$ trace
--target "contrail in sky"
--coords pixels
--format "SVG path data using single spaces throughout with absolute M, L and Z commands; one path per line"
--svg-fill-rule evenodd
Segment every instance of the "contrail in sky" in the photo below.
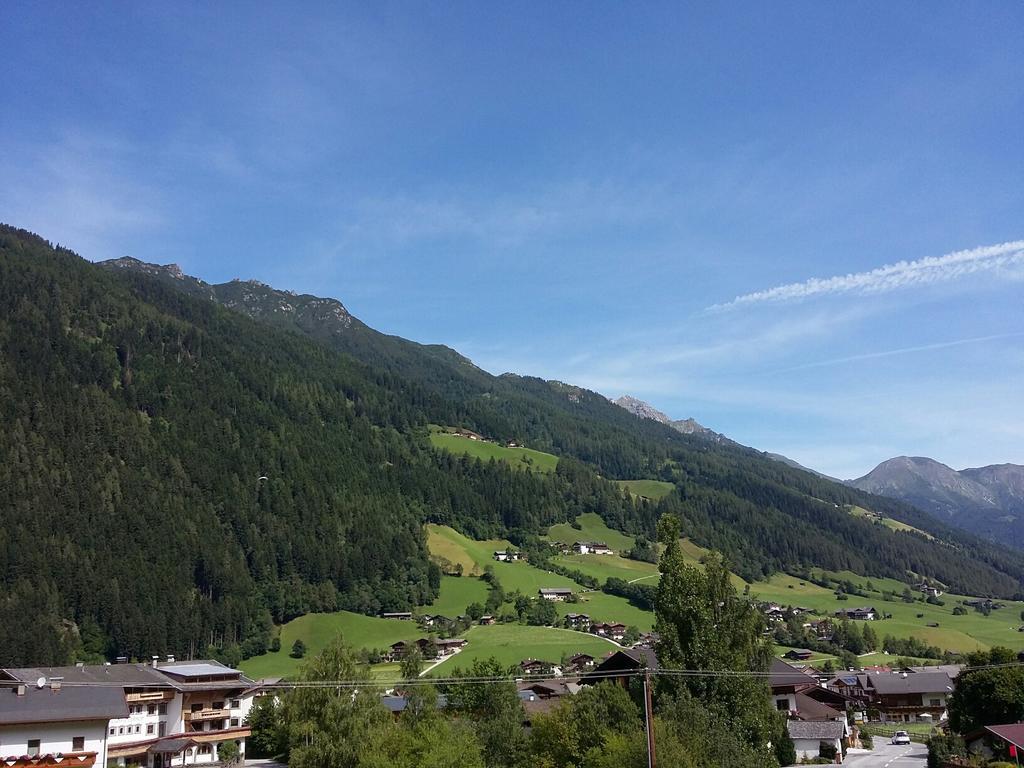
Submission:
M 894 356 L 911 353 L 935 350 L 976 343 L 1024 337 L 1024 331 L 959 339 L 948 341 L 861 354 L 812 362 L 774 371 L 771 373 L 784 373 L 813 368 Z
M 763 303 L 780 303 L 814 297 L 850 293 L 884 293 L 912 286 L 951 281 L 972 274 L 991 271 L 1024 263 L 1024 239 L 1000 244 L 959 251 L 936 257 L 928 257 L 912 261 L 904 261 L 863 272 L 825 278 L 812 278 L 803 282 L 787 284 L 739 296 L 728 302 L 711 306 L 708 310 L 724 310 Z

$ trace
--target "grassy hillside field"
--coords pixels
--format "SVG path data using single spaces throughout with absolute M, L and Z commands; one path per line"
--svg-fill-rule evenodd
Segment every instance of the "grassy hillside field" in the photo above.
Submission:
M 468 641 L 466 648 L 443 662 L 431 671 L 432 675 L 449 674 L 457 667 L 465 668 L 476 658 L 484 659 L 494 656 L 501 664 L 511 666 L 527 658 L 533 658 L 558 663 L 564 654 L 588 653 L 598 658 L 618 649 L 618 645 L 596 636 L 570 630 L 546 627 L 535 627 L 507 624 L 506 625 L 476 626 L 469 629 L 465 636 Z
M 558 458 L 554 455 L 526 448 L 508 448 L 499 444 L 475 440 L 441 431 L 431 430 L 430 441 L 436 447 L 459 455 L 466 454 L 484 461 L 490 460 L 505 461 L 517 468 L 550 473 L 557 466 Z
M 306 658 L 312 658 L 337 636 L 341 635 L 349 646 L 356 648 L 384 648 L 400 640 L 414 640 L 425 635 L 414 622 L 385 619 L 342 611 L 328 614 L 307 614 L 283 625 L 280 630 L 281 650 L 276 653 L 269 653 L 243 661 L 240 667 L 248 675 L 254 678 L 288 676 L 297 670 L 302 661 L 290 657 L 289 653 L 296 639 L 302 639 L 307 648 Z
M 752 595 L 760 599 L 815 609 L 827 616 L 837 610 L 870 604 L 881 612 L 892 614 L 893 618 L 871 622 L 880 640 L 886 635 L 901 637 L 913 636 L 941 648 L 960 652 L 1001 645 L 1017 650 L 1024 647 L 1024 634 L 1016 630 L 1022 624 L 1020 615 L 1024 602 L 998 601 L 1006 607 L 991 612 L 987 617 L 968 607 L 966 615 L 954 616 L 951 611 L 960 601 L 968 598 L 958 595 L 942 595 L 943 607 L 917 601 L 907 604 L 897 597 L 895 601 L 882 601 L 881 589 L 901 591 L 905 585 L 893 580 L 868 578 L 845 572 L 824 574 L 830 578 L 849 579 L 869 593 L 867 598 L 851 595 L 844 601 L 838 600 L 833 591 L 785 574 L 778 574 L 765 582 L 755 582 L 750 585 Z M 939 627 L 927 627 L 931 623 L 937 623 Z M 868 583 L 876 589 L 867 591 Z
M 929 539 L 935 539 L 932 535 L 915 527 L 888 517 L 881 517 L 879 520 L 876 515 L 863 507 L 857 506 L 852 506 L 847 508 L 850 513 L 855 516 L 867 518 L 877 519 L 880 524 L 894 531 L 911 532 L 915 532 Z
M 650 480 L 622 480 L 618 482 L 621 487 L 630 491 L 633 495 L 650 499 L 655 500 L 662 498 L 672 492 L 675 488 L 674 484 L 666 481 Z
M 901 594 L 906 584 L 893 579 L 867 578 L 854 573 L 814 571 L 814 575 L 854 583 L 869 596 L 850 595 L 848 600 L 838 600 L 833 590 L 787 574 L 777 574 L 767 581 L 749 583 L 751 596 L 756 599 L 809 608 L 827 616 L 842 608 L 869 605 L 893 617 L 871 623 L 878 636 L 917 637 L 928 644 L 960 652 L 1001 645 L 1017 650 L 1024 647 L 1024 633 L 1018 632 L 1024 602 L 998 601 L 1005 606 L 986 616 L 968 607 L 966 615 L 953 615 L 952 611 L 966 596 L 942 595 L 943 606 L 882 599 L 882 590 Z M 504 563 L 492 560 L 493 552 L 510 546 L 507 540 L 474 541 L 446 526 L 428 525 L 428 545 L 431 552 L 463 565 L 465 577 L 444 576 L 439 599 L 422 611 L 454 616 L 463 613 L 468 603 L 486 600 L 487 584 L 471 574 L 481 574 L 489 564 L 508 593 L 518 590 L 533 597 L 540 587 L 570 587 L 579 593 L 580 603 L 558 603 L 558 615 L 580 611 L 599 621 L 620 621 L 646 631 L 652 628 L 654 615 L 633 606 L 624 599 L 599 592 L 586 592 L 573 581 L 524 562 Z M 383 648 L 399 640 L 412 640 L 425 635 L 414 623 L 386 620 L 344 612 L 303 616 L 281 627 L 281 651 L 243 661 L 241 668 L 253 677 L 284 676 L 293 673 L 300 663 L 287 655 L 297 637 L 304 641 L 311 657 L 340 632 L 353 647 Z M 560 629 L 506 624 L 471 628 L 466 635 L 469 645 L 462 653 L 438 667 L 442 670 L 492 655 L 508 665 L 530 656 L 557 662 L 563 652 L 594 652 L 612 646 L 602 639 Z M 658 569 L 653 565 L 616 556 L 562 555 L 554 561 L 603 580 L 611 576 L 656 585 Z M 546 537 L 552 541 L 602 540 L 618 552 L 631 548 L 634 538 L 608 528 L 596 514 L 585 514 L 576 521 L 576 527 L 566 524 L 553 526 Z M 695 562 L 707 551 L 689 541 L 682 542 L 690 561 Z M 885 664 L 895 658 L 878 652 L 860 659 L 862 664 Z M 375 677 L 387 677 L 391 665 L 380 665 L 372 670 Z M 733 582 L 741 592 L 748 584 L 734 575 Z

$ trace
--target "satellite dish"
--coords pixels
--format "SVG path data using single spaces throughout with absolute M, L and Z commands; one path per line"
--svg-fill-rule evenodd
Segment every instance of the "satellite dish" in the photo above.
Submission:
M 47 682 L 45 676 L 40 676 L 36 682 L 37 688 L 41 689 L 45 687 Z

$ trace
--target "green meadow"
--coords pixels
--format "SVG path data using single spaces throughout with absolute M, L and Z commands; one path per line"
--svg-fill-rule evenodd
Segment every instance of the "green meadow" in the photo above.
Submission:
M 871 623 L 878 636 L 916 637 L 928 644 L 960 653 L 1002 644 L 1015 650 L 1024 647 L 1024 633 L 1018 632 L 1024 602 L 998 601 L 1005 606 L 986 616 L 968 607 L 966 615 L 953 615 L 952 611 L 966 596 L 942 595 L 942 607 L 917 600 L 907 604 L 899 596 L 907 585 L 899 580 L 814 569 L 814 576 L 851 582 L 866 592 L 867 598 L 851 594 L 847 600 L 838 600 L 833 590 L 787 574 L 777 574 L 765 581 L 748 583 L 734 575 L 733 582 L 740 592 L 748 587 L 751 598 L 807 608 L 825 617 L 840 609 L 868 605 L 892 617 Z M 571 580 L 524 562 L 494 562 L 492 553 L 510 546 L 507 540 L 475 541 L 447 526 L 429 525 L 426 532 L 431 553 L 463 565 L 464 577 L 443 576 L 440 597 L 421 611 L 452 616 L 462 614 L 470 603 L 486 601 L 487 585 L 478 577 L 489 564 L 507 592 L 519 591 L 531 597 L 542 587 L 568 587 L 577 592 L 579 602 L 556 604 L 560 617 L 570 612 L 586 613 L 597 621 L 619 621 L 646 631 L 652 628 L 654 615 L 631 605 L 624 599 L 597 591 L 589 592 Z M 399 640 L 413 640 L 426 634 L 413 623 L 342 612 L 302 616 L 280 627 L 281 651 L 245 660 L 240 667 L 252 677 L 292 675 L 301 663 L 288 655 L 294 641 L 301 637 L 311 657 L 340 633 L 351 647 L 383 648 Z M 555 628 L 529 627 L 516 624 L 500 624 L 488 627 L 472 627 L 467 633 L 468 647 L 453 659 L 463 664 L 472 659 L 496 655 L 502 663 L 513 664 L 528 656 L 557 661 L 564 652 L 593 652 L 613 645 L 597 637 Z M 558 555 L 553 561 L 603 581 L 610 577 L 656 585 L 659 572 L 653 564 L 629 560 L 618 555 Z M 604 541 L 618 554 L 631 548 L 634 538 L 608 528 L 597 514 L 584 514 L 573 524 L 553 525 L 545 538 L 568 543 L 578 540 Z M 685 539 L 681 544 L 688 559 L 695 564 L 708 551 Z M 887 664 L 895 657 L 877 653 L 861 658 L 861 664 Z M 373 675 L 386 678 L 386 668 L 374 667 Z M 884 601 L 882 591 L 896 593 L 897 597 Z M 439 669 L 454 667 L 453 660 L 446 660 Z M 827 656 L 819 653 L 815 658 L 822 662 Z
M 433 446 L 460 455 L 465 454 L 486 461 L 493 459 L 497 461 L 505 461 L 517 468 L 550 473 L 557 466 L 558 456 L 526 448 L 510 448 L 494 443 L 471 439 L 441 431 L 431 431 L 429 438 Z
M 486 659 L 493 656 L 504 666 L 510 666 L 529 658 L 559 663 L 563 655 L 587 653 L 599 658 L 618 649 L 618 645 L 596 636 L 571 630 L 548 627 L 534 627 L 512 624 L 498 624 L 489 626 L 473 626 L 466 632 L 467 645 L 461 652 L 448 658 L 432 670 L 431 674 L 436 676 L 450 674 L 457 667 L 466 668 L 475 659 Z
M 672 492 L 675 488 L 674 484 L 666 481 L 650 480 L 622 480 L 618 481 L 620 487 L 626 489 L 635 496 L 656 500 L 662 498 Z

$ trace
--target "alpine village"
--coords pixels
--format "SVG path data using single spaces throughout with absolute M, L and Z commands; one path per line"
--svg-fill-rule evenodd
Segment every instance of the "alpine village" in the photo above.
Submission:
M 0 768 L 1021 768 L 1024 764 L 1024 0 L 733 0 L 515 0 L 0 0 Z
M 123 259 L 94 264 L 25 230 L 0 228 L 0 543 L 4 582 L 0 610 L 0 754 L 9 768 L 285 763 L 290 766 L 641 766 L 768 766 L 840 762 L 884 739 L 919 744 L 938 765 L 974 764 L 1024 748 L 1024 593 L 1024 554 L 950 525 L 903 501 L 860 490 L 747 447 L 689 421 L 682 427 L 633 397 L 615 400 L 570 384 L 516 375 L 491 376 L 454 351 L 376 333 L 333 299 L 295 294 L 256 282 L 206 283 L 176 268 Z

